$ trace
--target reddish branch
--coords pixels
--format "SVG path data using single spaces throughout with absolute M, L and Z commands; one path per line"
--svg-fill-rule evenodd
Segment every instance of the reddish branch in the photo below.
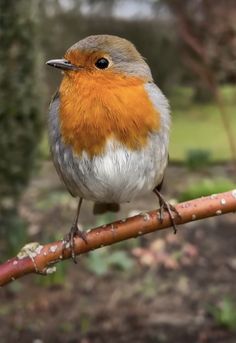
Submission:
M 161 224 L 158 215 L 159 211 L 155 211 L 144 213 L 131 218 L 115 222 L 102 227 L 95 228 L 87 232 L 87 244 L 79 237 L 75 239 L 75 251 L 77 255 L 124 240 L 167 228 L 171 226 L 170 218 L 166 213 Z M 15 257 L 0 265 L 0 287 L 24 275 L 31 273 L 48 274 L 55 271 L 53 265 L 61 260 L 67 259 L 71 257 L 71 249 L 62 241 L 57 241 L 43 246 L 38 243 L 31 243 L 22 248 L 19 254 Z M 178 204 L 176 208 L 182 218 L 176 217 L 176 224 L 183 224 L 192 221 L 236 211 L 236 189 L 228 192 L 201 198 Z

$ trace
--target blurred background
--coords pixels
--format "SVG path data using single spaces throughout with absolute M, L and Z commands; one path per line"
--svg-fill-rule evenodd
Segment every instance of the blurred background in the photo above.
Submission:
M 172 110 L 172 126 L 170 148 L 170 160 L 163 191 L 166 197 L 176 202 L 236 188 L 236 0 L 20 0 L 16 1 L 0 0 L 0 184 L 0 258 L 2 262 L 17 253 L 24 244 L 34 241 L 47 242 L 62 238 L 71 226 L 76 207 L 76 200 L 71 198 L 59 180 L 51 162 L 46 131 L 47 111 L 51 97 L 58 87 L 61 77 L 60 73 L 45 66 L 46 60 L 62 57 L 66 49 L 79 40 L 91 34 L 115 34 L 131 40 L 146 59 L 152 70 L 154 79 L 169 99 Z M 174 236 L 171 230 L 131 240 L 79 257 L 77 266 L 70 261 L 58 264 L 56 273 L 50 277 L 28 276 L 9 285 L 0 292 L 0 342 L 7 342 L 154 342 L 195 342 L 204 343 L 213 342 L 232 343 L 236 341 L 236 295 L 235 290 L 236 256 L 235 213 L 224 216 L 187 224 Z M 151 195 L 123 206 L 120 213 L 93 216 L 91 202 L 84 202 L 79 224 L 86 229 L 157 207 L 157 199 Z

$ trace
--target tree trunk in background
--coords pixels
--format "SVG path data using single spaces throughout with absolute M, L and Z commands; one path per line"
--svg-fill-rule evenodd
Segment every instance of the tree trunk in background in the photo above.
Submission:
M 0 40 L 1 44 L 0 55 L 0 148 L 1 155 L 0 162 L 0 237 L 4 235 L 6 223 L 12 230 L 7 229 L 7 236 L 12 241 L 17 241 L 16 237 L 21 234 L 17 228 L 17 205 L 21 194 L 28 182 L 33 168 L 42 127 L 41 112 L 42 96 L 40 96 L 40 74 L 38 64 L 40 53 L 36 19 L 36 15 L 38 3 L 36 0 L 18 0 L 13 2 L 8 0 L 0 0 Z
M 228 141 L 234 167 L 236 171 L 236 142 L 229 115 L 227 112 L 227 107 L 224 99 L 220 94 L 219 86 L 228 80 L 230 76 L 233 80 L 236 76 L 235 68 L 231 67 L 235 64 L 236 52 L 236 38 L 235 21 L 236 9 L 234 0 L 225 1 L 221 0 L 217 2 L 213 0 L 197 1 L 191 0 L 163 0 L 175 18 L 180 39 L 182 52 L 185 63 L 192 72 L 197 75 L 201 83 L 202 93 L 195 93 L 195 100 L 196 96 L 201 97 L 201 102 L 205 99 L 212 97 L 218 107 L 222 122 Z

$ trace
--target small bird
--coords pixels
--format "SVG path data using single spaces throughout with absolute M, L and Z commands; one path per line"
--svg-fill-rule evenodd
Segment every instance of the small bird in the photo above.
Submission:
M 175 208 L 167 202 L 160 193 L 160 189 L 168 159 L 168 152 L 170 117 L 169 105 L 166 98 L 154 82 L 148 65 L 132 43 L 125 39 L 110 35 L 92 35 L 76 43 L 67 50 L 63 59 L 56 59 L 45 62 L 50 66 L 61 69 L 64 75 L 58 91 L 51 102 L 49 113 L 49 140 L 55 168 L 71 195 L 79 198 L 76 216 L 68 237 L 72 250 L 72 256 L 75 261 L 74 246 L 74 238 L 77 234 L 86 241 L 86 235 L 79 230 L 78 225 L 79 213 L 83 199 L 91 200 L 96 203 L 115 204 L 130 202 L 136 197 L 153 191 L 158 196 L 160 204 L 160 220 L 163 220 L 163 211 L 168 210 L 175 232 L 176 229 L 173 212 L 177 212 Z

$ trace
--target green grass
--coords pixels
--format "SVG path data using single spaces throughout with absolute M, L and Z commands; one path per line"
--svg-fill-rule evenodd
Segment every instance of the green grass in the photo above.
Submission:
M 233 331 L 236 331 L 236 304 L 232 299 L 228 298 L 224 298 L 222 302 L 217 306 L 210 306 L 209 311 L 216 323 L 220 326 Z
M 211 154 L 213 160 L 226 160 L 230 159 L 230 150 L 226 134 L 224 130 L 218 107 L 211 103 L 207 104 L 196 104 L 191 101 L 192 92 L 188 89 L 180 88 L 173 95 L 170 100 L 172 111 L 172 125 L 170 147 L 170 158 L 177 160 L 184 160 L 186 157 L 189 150 L 199 149 L 208 150 Z M 225 100 L 226 107 L 229 118 L 236 137 L 236 89 L 228 86 L 221 89 L 221 92 Z
M 203 179 L 195 183 L 186 186 L 183 192 L 179 195 L 178 200 L 181 201 L 185 201 L 203 196 L 225 192 L 235 188 L 235 186 L 236 186 L 234 182 L 228 179 L 222 178 L 203 178 Z

